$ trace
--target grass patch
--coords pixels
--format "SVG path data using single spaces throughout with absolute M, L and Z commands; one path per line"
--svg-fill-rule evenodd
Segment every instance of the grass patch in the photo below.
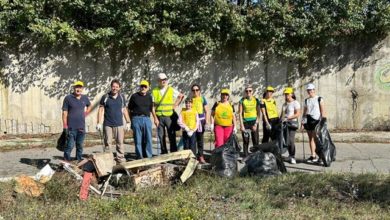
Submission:
M 0 215 L 5 219 L 125 219 L 283 219 L 291 218 L 296 219 L 351 219 L 355 218 L 364 219 L 389 219 L 390 213 L 390 175 L 368 174 L 332 174 L 326 173 L 320 174 L 292 173 L 276 177 L 264 178 L 244 178 L 226 179 L 199 173 L 195 174 L 187 183 L 168 187 L 146 189 L 136 192 L 130 192 L 116 200 L 103 200 L 92 196 L 87 202 L 82 202 L 77 199 L 78 185 L 72 178 L 62 173 L 58 173 L 46 186 L 44 195 L 39 198 L 30 198 L 20 195 L 13 195 L 12 190 L 13 183 L 0 183 Z

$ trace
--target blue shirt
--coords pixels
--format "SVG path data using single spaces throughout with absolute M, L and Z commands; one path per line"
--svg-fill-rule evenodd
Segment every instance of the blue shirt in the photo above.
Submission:
M 65 96 L 63 103 L 62 110 L 68 112 L 67 120 L 68 128 L 71 129 L 81 129 L 85 130 L 85 108 L 91 105 L 89 98 L 85 95 L 81 95 L 80 99 L 78 99 L 72 94 Z
M 122 94 L 119 93 L 115 99 L 110 93 L 107 94 L 103 95 L 100 101 L 100 106 L 104 106 L 104 123 L 103 121 L 104 126 L 116 127 L 123 126 L 123 114 L 122 109 L 126 107 L 125 98 Z

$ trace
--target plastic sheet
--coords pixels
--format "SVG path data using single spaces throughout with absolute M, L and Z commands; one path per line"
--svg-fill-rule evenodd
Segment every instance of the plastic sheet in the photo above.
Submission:
M 324 165 L 324 166 L 329 167 L 334 160 L 335 162 L 336 156 L 336 148 L 334 144 L 331 139 L 330 134 L 327 128 L 327 123 L 325 122 L 320 122 L 315 129 L 317 138 L 316 139 L 316 153 L 322 161 Z
M 235 177 L 238 173 L 238 167 L 237 163 L 239 155 L 240 149 L 240 147 L 237 138 L 234 134 L 232 134 L 227 142 L 222 146 L 213 150 L 211 161 L 214 172 L 215 172 L 220 176 L 231 178 Z

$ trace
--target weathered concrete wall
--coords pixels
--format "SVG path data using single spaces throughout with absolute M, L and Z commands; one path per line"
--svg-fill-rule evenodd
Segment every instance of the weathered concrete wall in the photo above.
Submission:
M 378 42 L 362 41 L 347 42 L 339 46 L 321 51 L 316 57 L 312 57 L 306 65 L 298 65 L 293 62 L 273 57 L 267 57 L 262 53 L 247 47 L 234 46 L 218 55 L 200 57 L 167 52 L 156 49 L 142 50 L 137 48 L 127 51 L 117 51 L 113 53 L 84 51 L 79 49 L 63 48 L 39 48 L 23 45 L 16 49 L 8 48 L 0 52 L 1 79 L 9 85 L 0 87 L 0 129 L 4 131 L 4 119 L 15 119 L 19 124 L 19 132 L 36 130 L 37 126 L 45 127 L 52 132 L 61 131 L 61 111 L 62 99 L 71 89 L 71 82 L 80 79 L 87 84 L 86 92 L 95 104 L 104 92 L 108 90 L 109 81 L 113 78 L 119 78 L 124 82 L 123 89 L 128 96 L 136 89 L 136 82 L 145 77 L 152 80 L 152 85 L 156 85 L 155 75 L 162 70 L 169 75 L 171 84 L 188 94 L 190 85 L 196 82 L 203 87 L 210 106 L 219 95 L 220 88 L 229 87 L 233 93 L 232 99 L 236 104 L 243 93 L 245 83 L 252 83 L 259 98 L 266 85 L 272 85 L 277 88 L 276 94 L 280 107 L 283 101 L 282 89 L 289 84 L 295 88 L 298 99 L 302 104 L 306 93 L 303 86 L 310 81 L 317 85 L 317 92 L 325 99 L 330 127 L 340 129 L 390 129 L 388 97 L 390 90 L 390 36 Z M 94 130 L 96 119 L 96 110 L 86 119 L 90 130 Z

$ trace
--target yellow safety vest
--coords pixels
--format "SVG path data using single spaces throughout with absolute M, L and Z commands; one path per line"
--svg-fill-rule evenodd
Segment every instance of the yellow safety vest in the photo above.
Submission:
M 181 114 L 182 119 L 186 126 L 190 128 L 191 130 L 195 130 L 197 126 L 196 119 L 198 113 L 194 109 L 188 110 L 187 110 L 184 108 L 183 107 Z
M 201 97 L 194 97 L 192 98 L 193 104 L 192 106 L 194 107 L 192 108 L 196 110 L 198 114 L 202 114 L 204 113 L 203 98 L 204 97 L 199 96 Z
M 172 87 L 168 87 L 164 98 L 162 101 L 161 99 L 163 95 L 160 94 L 160 89 L 161 88 L 157 87 L 153 89 L 152 93 L 154 100 L 155 105 L 158 106 L 156 110 L 156 115 L 159 116 L 170 116 L 173 114 L 173 110 L 174 100 L 173 95 L 174 91 Z
M 232 126 L 233 124 L 233 108 L 231 104 L 229 103 L 223 104 L 218 102 L 217 106 L 215 110 L 215 123 L 216 125 L 225 126 Z
M 266 107 L 265 110 L 266 108 L 266 114 L 267 112 L 268 119 L 279 118 L 278 113 L 276 105 L 276 101 L 272 98 L 268 100 L 266 99 L 262 99 L 262 100 Z
M 242 104 L 243 108 L 243 117 L 244 121 L 251 121 L 256 120 L 257 116 L 257 99 L 253 97 L 250 100 L 246 98 L 243 98 Z

